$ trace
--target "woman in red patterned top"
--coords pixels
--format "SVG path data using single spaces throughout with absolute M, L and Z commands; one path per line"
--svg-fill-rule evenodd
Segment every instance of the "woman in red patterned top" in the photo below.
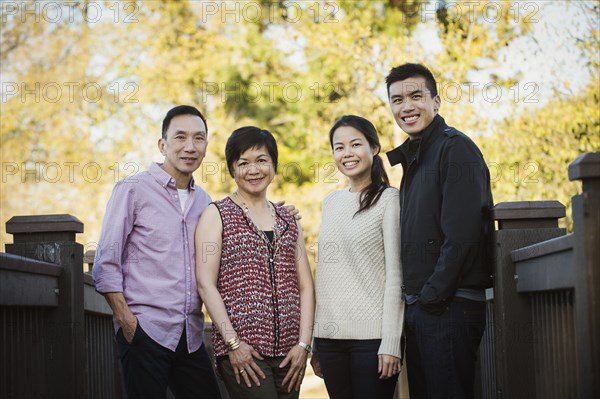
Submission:
M 228 169 L 238 189 L 231 195 L 208 206 L 202 215 L 196 230 L 196 269 L 199 292 L 213 321 L 213 340 L 218 369 L 231 397 L 240 399 L 297 398 L 303 377 L 312 337 L 314 306 L 313 282 L 301 229 L 292 215 L 283 207 L 267 201 L 267 190 L 275 175 L 278 155 L 276 141 L 270 132 L 251 126 L 235 130 L 227 141 L 225 152 Z

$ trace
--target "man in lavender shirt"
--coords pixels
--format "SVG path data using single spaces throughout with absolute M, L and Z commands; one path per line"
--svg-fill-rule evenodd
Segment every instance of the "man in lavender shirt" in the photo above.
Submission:
M 118 182 L 108 203 L 93 269 L 97 291 L 103 294 L 113 311 L 116 335 L 129 399 L 165 398 L 168 386 L 177 398 L 212 399 L 221 397 L 210 359 L 203 342 L 203 321 L 202 304 L 196 288 L 194 240 L 194 233 L 198 219 L 211 200 L 208 194 L 194 183 L 192 174 L 200 165 L 205 155 L 207 144 L 207 127 L 205 118 L 196 108 L 183 105 L 171 109 L 164 118 L 158 147 L 165 158 L 162 164 L 155 163 L 146 171 Z

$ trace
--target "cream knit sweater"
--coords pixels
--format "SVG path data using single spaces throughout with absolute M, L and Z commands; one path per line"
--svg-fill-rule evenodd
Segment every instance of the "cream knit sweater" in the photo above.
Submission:
M 319 338 L 338 339 L 382 339 L 378 354 L 387 354 L 400 357 L 400 344 L 404 315 L 404 303 L 401 297 L 402 280 L 400 258 L 399 195 L 395 188 L 386 188 L 377 204 L 353 217 L 359 206 L 360 193 L 354 193 L 347 189 L 336 191 L 327 196 L 323 201 L 321 230 L 318 240 L 318 256 L 316 272 L 316 311 L 314 336 Z

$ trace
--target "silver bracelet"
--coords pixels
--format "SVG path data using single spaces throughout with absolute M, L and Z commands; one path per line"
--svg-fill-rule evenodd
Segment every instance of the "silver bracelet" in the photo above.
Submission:
M 311 345 L 308 344 L 301 341 L 298 344 L 299 346 L 303 348 L 306 352 L 311 353 L 312 349 Z

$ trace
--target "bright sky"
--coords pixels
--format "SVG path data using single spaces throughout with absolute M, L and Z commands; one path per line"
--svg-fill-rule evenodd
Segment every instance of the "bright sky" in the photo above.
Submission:
M 486 94 L 480 93 L 473 96 L 477 111 L 489 121 L 490 125 L 508 116 L 513 112 L 520 112 L 543 105 L 558 94 L 577 94 L 590 80 L 590 72 L 586 65 L 588 61 L 576 45 L 576 38 L 586 35 L 592 27 L 600 30 L 600 21 L 592 15 L 585 15 L 581 5 L 582 1 L 522 1 L 512 2 L 514 10 L 519 10 L 521 20 L 525 19 L 532 23 L 532 31 L 530 35 L 517 38 L 497 57 L 502 63 L 486 70 L 470 73 L 468 80 L 479 84 L 478 89 L 489 83 L 489 89 Z M 416 33 L 420 41 L 427 43 L 425 57 L 435 59 L 435 54 L 443 51 L 435 21 L 431 21 L 419 26 Z M 497 91 L 499 86 L 490 81 L 489 73 L 493 73 L 502 78 L 519 75 L 519 83 L 509 90 Z M 452 102 L 453 91 L 447 89 L 445 102 Z M 469 86 L 462 85 L 463 94 L 468 93 Z M 382 99 L 386 96 L 384 87 L 381 91 Z M 489 102 L 489 98 L 498 100 Z M 493 20 L 493 15 L 488 18 Z
M 506 62 L 495 71 L 501 76 L 509 76 L 516 71 L 522 74 L 521 83 L 536 83 L 539 87 L 539 92 L 536 96 L 541 105 L 553 95 L 553 90 L 557 90 L 562 93 L 575 94 L 589 82 L 590 76 L 589 71 L 586 66 L 587 59 L 583 57 L 580 49 L 576 47 L 576 37 L 582 37 L 590 27 L 591 16 L 584 15 L 581 7 L 573 3 L 544 1 L 530 4 L 539 4 L 539 10 L 534 17 L 539 21 L 533 24 L 533 35 L 529 37 L 522 37 L 516 40 L 501 56 Z M 600 22 L 596 19 L 595 23 L 597 28 Z

